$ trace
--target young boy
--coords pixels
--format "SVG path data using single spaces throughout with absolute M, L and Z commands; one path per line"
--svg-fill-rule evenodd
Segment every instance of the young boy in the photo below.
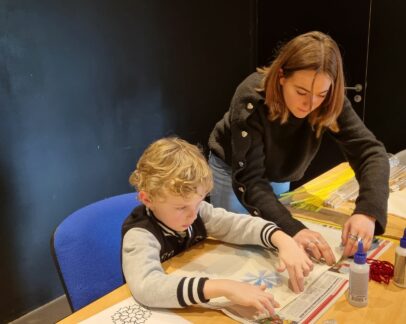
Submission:
M 124 276 L 135 299 L 144 305 L 152 307 L 175 308 L 207 302 L 212 298 L 223 296 L 235 304 L 254 307 L 261 313 L 275 313 L 273 308 L 279 306 L 271 294 L 265 291 L 265 286 L 260 287 L 232 280 L 212 279 L 201 277 L 185 277 L 167 274 L 163 270 L 161 263 L 209 236 L 216 238 L 225 242 L 237 244 L 254 244 L 269 248 L 273 247 L 279 250 L 280 265 L 278 270 L 282 271 L 287 268 L 294 292 L 303 291 L 303 281 L 314 266 L 307 255 L 295 242 L 292 238 L 283 232 L 273 223 L 258 217 L 244 217 L 213 206 L 203 200 L 213 187 L 212 175 L 206 160 L 197 147 L 177 138 L 165 138 L 155 142 L 148 147 L 139 160 L 136 169 L 130 177 L 129 182 L 136 188 L 141 205 L 135 208 L 123 224 L 122 262 Z

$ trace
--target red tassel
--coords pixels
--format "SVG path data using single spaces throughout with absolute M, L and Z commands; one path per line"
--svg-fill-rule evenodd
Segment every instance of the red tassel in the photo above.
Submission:
M 394 276 L 394 265 L 387 261 L 384 261 L 372 259 L 367 258 L 367 263 L 370 264 L 370 274 L 369 279 L 380 283 L 383 282 L 387 284 L 389 284 L 390 279 Z

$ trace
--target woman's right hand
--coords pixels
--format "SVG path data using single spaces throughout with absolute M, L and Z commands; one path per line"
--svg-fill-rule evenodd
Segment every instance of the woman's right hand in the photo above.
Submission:
M 333 265 L 336 261 L 334 254 L 331 248 L 325 240 L 320 233 L 307 229 L 303 229 L 297 233 L 293 237 L 294 240 L 307 251 L 316 259 L 319 260 L 323 257 L 328 265 Z
M 225 297 L 235 304 L 236 304 L 248 307 L 253 307 L 257 310 L 259 314 L 275 315 L 275 312 L 274 308 L 280 306 L 274 299 L 273 295 L 265 290 L 266 286 L 265 285 L 257 286 L 247 283 L 225 279 L 210 279 L 205 282 L 204 290 L 204 294 L 207 299 L 223 296 Z

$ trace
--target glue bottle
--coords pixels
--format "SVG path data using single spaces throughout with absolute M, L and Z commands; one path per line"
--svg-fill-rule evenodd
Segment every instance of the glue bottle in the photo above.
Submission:
M 394 277 L 393 282 L 398 286 L 404 288 L 406 288 L 406 230 L 405 228 L 403 238 L 401 238 L 400 242 L 400 246 L 397 247 L 395 251 L 395 258 Z
M 370 269 L 369 264 L 366 263 L 366 254 L 363 250 L 363 245 L 362 240 L 358 240 L 358 250 L 354 256 L 354 261 L 350 264 L 349 283 L 349 297 L 348 299 L 350 304 L 357 307 L 363 307 L 367 305 L 368 301 L 368 291 L 369 273 Z

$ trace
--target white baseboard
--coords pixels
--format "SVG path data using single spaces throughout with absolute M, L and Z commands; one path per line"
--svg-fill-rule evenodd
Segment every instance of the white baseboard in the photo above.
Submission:
M 53 324 L 62 319 L 66 317 L 72 313 L 70 309 L 68 301 L 65 295 L 63 295 L 42 306 L 19 318 L 9 323 L 10 324 Z

